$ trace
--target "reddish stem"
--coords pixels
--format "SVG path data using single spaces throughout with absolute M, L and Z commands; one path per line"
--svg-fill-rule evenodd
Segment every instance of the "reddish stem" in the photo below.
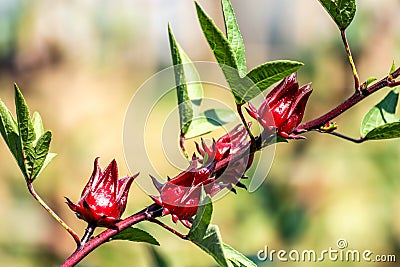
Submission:
M 159 208 L 158 204 L 153 204 L 145 209 L 119 222 L 115 225 L 115 229 L 108 229 L 104 231 L 95 237 L 91 239 L 85 244 L 80 247 L 69 257 L 59 266 L 64 267 L 74 266 L 78 263 L 92 251 L 99 246 L 105 243 L 110 240 L 113 236 L 122 231 L 133 225 L 145 220 L 150 216 L 159 216 L 158 212 Z
M 360 102 L 368 96 L 381 89 L 385 87 L 392 87 L 396 86 L 396 82 L 391 81 L 391 79 L 394 79 L 400 76 L 400 68 L 398 68 L 389 76 L 387 76 L 378 82 L 375 83 L 369 87 L 364 90 L 362 94 L 357 91 L 345 101 L 330 111 L 321 116 L 317 118 L 302 124 L 297 127 L 294 132 L 296 134 L 306 132 L 312 130 L 318 129 L 326 123 L 337 117 L 355 105 Z

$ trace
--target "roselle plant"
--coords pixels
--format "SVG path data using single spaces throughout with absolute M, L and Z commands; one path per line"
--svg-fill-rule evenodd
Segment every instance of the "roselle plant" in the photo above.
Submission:
M 115 159 L 102 171 L 96 157 L 93 172 L 76 203 L 72 199 L 78 199 L 80 188 L 76 188 L 76 195 L 66 198 L 66 203 L 72 211 L 71 216 L 76 216 L 86 222 L 88 226 L 82 237 L 64 222 L 35 191 L 33 183 L 56 155 L 50 152 L 51 131 L 45 131 L 39 114 L 35 113 L 31 116 L 26 102 L 19 88 L 15 85 L 15 97 L 16 119 L 4 103 L 0 101 L 0 133 L 16 161 L 25 180 L 29 192 L 34 198 L 67 232 L 73 239 L 77 247 L 60 266 L 74 266 L 101 245 L 114 240 L 140 241 L 159 246 L 158 240 L 147 232 L 132 226 L 144 221 L 159 225 L 187 242 L 192 242 L 214 258 L 220 266 L 257 266 L 252 261 L 222 241 L 218 226 L 210 224 L 213 211 L 212 199 L 224 190 L 236 192 L 237 188 L 247 189 L 242 180 L 247 178 L 245 173 L 254 163 L 254 154 L 266 147 L 279 142 L 304 142 L 304 134 L 311 131 L 330 134 L 356 143 L 400 137 L 400 120 L 395 114 L 399 92 L 395 89 L 390 90 L 385 98 L 370 110 L 363 119 L 359 138 L 353 138 L 337 132 L 339 127 L 333 120 L 378 90 L 399 86 L 400 69 L 393 64 L 387 75 L 379 80 L 372 78 L 361 82 L 345 33 L 356 13 L 356 1 L 319 0 L 321 4 L 337 25 L 343 43 L 354 81 L 354 92 L 346 100 L 317 118 L 302 123 L 307 104 L 312 105 L 312 101 L 308 101 L 312 91 L 310 83 L 300 86 L 296 79 L 303 63 L 290 60 L 279 60 L 267 62 L 249 71 L 246 64 L 244 43 L 230 0 L 221 0 L 225 26 L 225 33 L 219 29 L 199 4 L 195 3 L 199 23 L 207 41 L 229 85 L 241 123 L 209 145 L 201 138 L 197 141 L 191 159 L 185 145 L 188 139 L 200 137 L 216 128 L 206 120 L 195 120 L 196 110 L 195 100 L 201 101 L 195 87 L 186 81 L 187 75 L 197 75 L 195 66 L 178 43 L 172 31 L 172 27 L 168 26 L 170 47 L 174 69 L 180 121 L 180 141 L 178 145 L 188 160 L 188 168 L 163 183 L 151 174 L 149 178 L 159 194 L 149 196 L 149 206 L 133 214 L 123 215 L 128 199 L 128 193 L 132 183 L 139 174 L 119 178 Z M 174 222 L 180 222 L 190 230 L 186 233 L 182 233 L 157 219 L 164 216 L 171 216 Z M 250 101 L 278 82 L 257 109 Z M 252 129 L 255 124 L 259 124 L 262 133 L 255 135 Z M 243 106 L 254 120 L 249 122 L 243 112 Z M 93 236 L 95 227 L 104 229 L 99 235 Z

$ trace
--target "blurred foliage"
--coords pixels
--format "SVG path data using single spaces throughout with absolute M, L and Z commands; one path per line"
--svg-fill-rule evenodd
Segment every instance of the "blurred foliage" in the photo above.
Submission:
M 31 109 L 40 111 L 46 128 L 54 130 L 51 151 L 57 151 L 59 156 L 50 164 L 36 183 L 38 193 L 79 233 L 83 233 L 85 225 L 72 214 L 64 203 L 63 195 L 77 199 L 90 174 L 93 160 L 98 155 L 104 163 L 116 158 L 118 162 L 124 162 L 121 134 L 125 110 L 136 88 L 158 70 L 171 65 L 166 22 L 171 23 L 177 38 L 192 60 L 215 60 L 200 30 L 192 1 L 163 0 L 135 1 L 51 1 L 1 0 L 0 8 L 0 97 L 12 109 L 13 90 L 12 83 L 17 81 Z M 377 253 L 399 255 L 400 221 L 399 173 L 400 149 L 399 140 L 380 141 L 357 145 L 326 135 L 310 133 L 307 140 L 278 145 L 270 174 L 261 188 L 250 194 L 240 190 L 237 195 L 230 194 L 215 203 L 213 223 L 219 225 L 224 241 L 253 259 L 258 251 L 266 245 L 275 249 L 324 249 L 335 246 L 338 238 L 346 238 L 351 249 L 369 249 Z M 317 1 L 294 0 L 236 0 L 232 2 L 246 46 L 246 58 L 250 69 L 262 62 L 284 58 L 306 63 L 299 73 L 300 84 L 313 81 L 314 91 L 306 111 L 305 119 L 314 117 L 334 106 L 352 92 L 352 77 L 339 36 L 337 28 Z M 60 262 L 75 249 L 73 240 L 27 194 L 23 179 L 3 142 L 0 146 L 0 199 L 1 203 L 0 256 L 3 266 L 51 266 Z M 357 15 L 348 30 L 349 40 L 361 80 L 374 76 L 378 78 L 386 74 L 393 60 L 400 61 L 400 31 L 397 17 L 400 5 L 398 0 L 358 1 Z M 151 248 L 147 245 L 118 241 L 103 245 L 83 261 L 79 266 L 215 266 L 213 260 L 195 246 L 179 239 L 160 228 L 140 224 L 161 242 L 161 247 Z M 337 119 L 340 131 L 357 137 L 363 115 L 388 92 L 383 91 L 365 101 Z M 151 200 L 135 185 L 131 192 L 126 214 L 135 212 L 149 204 Z M 200 4 L 211 14 L 219 28 L 223 27 L 219 1 L 201 0 Z M 340 266 L 364 266 L 364 263 L 340 263 Z M 259 266 L 282 266 L 278 261 Z M 128 173 L 127 169 L 120 163 L 120 174 Z M 339 266 L 328 262 L 323 266 Z M 179 231 L 186 230 L 177 224 Z M 311 263 L 306 266 L 320 266 Z M 381 266 L 395 266 L 388 263 Z

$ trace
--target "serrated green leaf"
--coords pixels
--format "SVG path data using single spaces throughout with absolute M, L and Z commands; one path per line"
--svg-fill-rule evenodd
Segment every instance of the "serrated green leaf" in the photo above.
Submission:
M 263 91 L 273 84 L 288 76 L 298 70 L 304 63 L 294 61 L 286 60 L 278 60 L 265 63 L 255 68 L 248 73 L 247 76 L 254 84 L 246 89 L 246 91 L 240 93 L 245 103 L 258 95 Z
M 237 63 L 237 68 L 241 77 L 244 77 L 246 74 L 246 68 L 245 48 L 243 38 L 239 29 L 235 14 L 231 4 L 229 0 L 222 0 L 222 5 L 225 25 L 227 38 L 231 48 L 235 56 Z
M 242 103 L 243 101 L 240 93 L 246 90 L 250 86 L 249 79 L 242 80 L 240 75 L 238 71 L 238 65 L 235 54 L 228 40 L 222 32 L 217 27 L 211 18 L 209 18 L 199 5 L 195 1 L 197 13 L 201 28 L 212 51 L 223 72 L 226 79 L 235 98 L 236 103 Z
M 367 112 L 363 119 L 360 130 L 361 136 L 367 136 L 368 133 L 376 128 L 389 123 L 398 122 L 400 119 L 395 116 L 395 112 L 398 101 L 399 95 L 396 89 L 390 91 L 384 99 L 372 108 Z
M 112 237 L 110 240 L 125 240 L 135 242 L 143 242 L 158 246 L 160 245 L 159 243 L 152 235 L 145 231 L 138 228 L 130 227 L 129 227 Z
M 185 136 L 187 140 L 188 139 L 203 135 L 212 131 L 218 128 L 235 120 L 237 117 L 235 112 L 231 110 L 225 109 L 211 109 L 199 114 L 191 123 Z
M 345 29 L 349 26 L 353 19 L 355 15 L 356 11 L 356 1 L 354 0 L 319 0 L 319 1 L 338 26 L 340 30 L 344 30 Z
M 185 75 L 184 67 L 182 64 L 182 60 L 179 47 L 176 41 L 171 28 L 168 24 L 168 30 L 170 47 L 172 59 L 174 67 L 175 80 L 176 86 L 179 109 L 180 127 L 182 135 L 185 135 L 189 127 L 193 117 L 193 110 L 192 105 L 189 98 L 186 80 Z
M 28 180 L 32 173 L 35 157 L 35 153 L 33 143 L 36 137 L 33 125 L 30 116 L 29 110 L 24 98 L 21 92 L 16 84 L 14 85 L 15 93 L 15 102 L 17 118 L 18 130 L 22 145 L 24 155 L 25 167 L 26 172 L 23 173 L 25 178 Z
M 391 68 L 389 72 L 389 74 L 392 74 L 396 69 L 396 64 L 394 60 L 393 60 Z
M 42 120 L 40 115 L 38 112 L 34 112 L 32 118 L 32 122 L 34 129 L 34 130 L 36 137 L 33 143 L 33 145 L 37 145 L 36 144 L 39 139 L 44 133 L 44 129 Z
M 365 137 L 366 140 L 377 140 L 386 139 L 399 138 L 400 136 L 400 122 L 398 121 L 399 122 L 388 123 L 377 127 L 367 133 Z
M 30 180 L 33 181 L 38 175 L 41 171 L 42 169 L 48 154 L 51 140 L 52 138 L 52 133 L 49 131 L 47 131 L 38 139 L 37 144 L 35 148 L 35 159 L 33 165 L 32 174 L 31 172 Z
M 257 265 L 245 256 L 230 246 L 226 244 L 223 244 L 224 253 L 226 258 L 234 264 L 234 266 L 249 267 L 257 267 Z
M 209 45 L 217 60 L 220 65 L 225 65 L 237 70 L 237 62 L 232 49 L 229 44 L 229 42 L 222 32 L 218 28 L 215 24 L 212 19 L 207 16 L 207 15 L 198 4 L 199 3 L 195 2 L 198 18 L 203 32 Z

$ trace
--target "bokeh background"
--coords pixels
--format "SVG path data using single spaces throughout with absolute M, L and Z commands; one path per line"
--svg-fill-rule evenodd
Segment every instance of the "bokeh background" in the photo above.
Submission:
M 198 26 L 193 2 L 188 0 L 47 1 L 0 0 L 0 97 L 13 110 L 13 81 L 20 86 L 31 109 L 40 111 L 46 128 L 53 131 L 52 151 L 59 154 L 35 183 L 38 192 L 77 232 L 83 233 L 85 224 L 77 219 L 64 203 L 64 195 L 76 201 L 91 172 L 94 158 L 100 156 L 103 167 L 116 157 L 122 175 L 130 173 L 124 161 L 122 135 L 125 111 L 136 89 L 150 76 L 171 64 L 167 34 L 167 22 L 171 23 L 177 39 L 193 60 L 215 61 Z M 250 194 L 240 189 L 237 195 L 230 194 L 215 203 L 214 223 L 219 225 L 224 241 L 256 261 L 256 252 L 267 246 L 271 249 L 335 249 L 338 238 L 346 238 L 351 249 L 370 250 L 377 254 L 395 254 L 400 261 L 400 140 L 379 141 L 357 145 L 328 135 L 308 133 L 307 140 L 278 144 L 273 165 L 265 182 L 256 192 Z M 304 119 L 311 119 L 333 107 L 352 93 L 352 77 L 336 27 L 316 0 L 232 0 L 244 38 L 249 69 L 269 60 L 292 59 L 306 63 L 297 76 L 302 84 L 312 80 L 314 89 Z M 0 150 L 0 261 L 2 266 L 56 266 L 74 250 L 75 244 L 63 230 L 28 194 L 18 168 L 2 140 Z M 396 0 L 358 0 L 357 16 L 347 33 L 361 79 L 386 76 L 393 59 L 400 63 L 400 2 Z M 155 226 L 142 223 L 140 227 L 152 233 L 161 243 L 160 247 L 120 241 L 103 245 L 83 261 L 79 266 L 215 266 L 213 259 L 196 247 Z M 359 126 L 364 114 L 383 97 L 387 90 L 382 90 L 337 119 L 340 131 L 355 137 L 359 136 Z M 126 214 L 134 213 L 152 202 L 135 184 L 131 191 Z M 202 0 L 198 1 L 222 29 L 223 24 L 219 1 Z M 365 263 L 326 263 L 256 263 L 261 266 L 364 266 Z M 390 263 L 372 263 L 368 266 L 398 266 Z

